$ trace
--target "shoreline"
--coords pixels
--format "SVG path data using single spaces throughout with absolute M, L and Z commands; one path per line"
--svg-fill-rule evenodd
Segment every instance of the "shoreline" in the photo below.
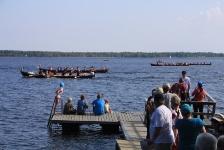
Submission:
M 115 57 L 116 58 L 129 58 L 134 57 L 145 58 L 164 57 L 168 57 L 170 58 L 175 57 L 180 58 L 187 57 L 192 58 L 203 57 L 207 58 L 208 57 L 224 57 L 224 53 L 201 52 L 71 52 L 51 51 L 32 51 L 12 50 L 0 50 L 0 57 L 94 57 L 111 58 Z

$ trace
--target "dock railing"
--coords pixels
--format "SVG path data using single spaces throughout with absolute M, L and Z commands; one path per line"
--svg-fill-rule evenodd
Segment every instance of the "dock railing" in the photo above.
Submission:
M 203 104 L 204 108 L 203 112 L 202 113 L 200 112 L 192 112 L 192 115 L 203 115 L 208 117 L 206 118 L 209 118 L 213 116 L 214 116 L 216 108 L 216 101 L 209 95 L 207 95 L 205 99 L 206 100 L 202 102 L 192 101 L 182 101 L 181 104 L 187 104 L 192 105 L 193 103 L 193 105 L 198 103 Z M 207 112 L 206 110 L 207 108 Z

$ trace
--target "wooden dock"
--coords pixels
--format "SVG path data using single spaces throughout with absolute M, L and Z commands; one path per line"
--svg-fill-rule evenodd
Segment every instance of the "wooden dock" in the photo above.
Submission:
M 56 114 L 50 119 L 51 124 L 62 124 L 60 125 L 67 124 L 71 125 L 92 124 L 99 124 L 103 126 L 109 125 L 111 127 L 116 126 L 120 127 L 123 133 L 124 137 L 124 139 L 117 139 L 116 142 L 116 149 L 121 150 L 132 150 L 141 149 L 141 146 L 140 141 L 146 138 L 146 134 L 147 130 L 144 124 L 143 123 L 143 119 L 144 117 L 143 112 L 112 112 L 112 113 L 99 116 L 96 116 L 90 113 L 86 115 L 70 115 Z
M 147 131 L 145 124 L 143 124 L 143 120 L 144 116 L 143 112 L 112 112 L 112 113 L 96 116 L 91 113 L 87 113 L 86 115 L 65 115 L 58 113 L 52 116 L 51 121 L 50 119 L 51 124 L 58 124 L 62 125 L 62 129 L 64 124 L 70 125 L 65 127 L 70 127 L 74 125 L 78 126 L 84 124 L 97 124 L 101 125 L 103 130 L 105 126 L 106 128 L 104 129 L 108 130 L 115 131 L 119 130 L 119 126 L 122 131 L 125 138 L 121 139 L 117 139 L 116 142 L 116 149 L 119 150 L 138 150 L 143 149 L 144 145 L 144 139 L 146 139 Z M 205 119 L 205 126 L 211 123 L 209 120 Z

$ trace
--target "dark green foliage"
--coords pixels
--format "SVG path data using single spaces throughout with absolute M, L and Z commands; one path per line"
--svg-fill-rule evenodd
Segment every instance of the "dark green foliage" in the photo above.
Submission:
M 224 57 L 224 53 L 220 53 L 204 52 L 159 52 L 66 52 L 46 51 L 28 51 L 8 50 L 0 50 L 0 57 L 171 57 L 169 56 L 176 57 Z

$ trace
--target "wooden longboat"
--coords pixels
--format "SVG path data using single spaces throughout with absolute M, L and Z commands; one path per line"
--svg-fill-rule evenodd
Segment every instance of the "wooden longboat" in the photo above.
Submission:
M 110 70 L 109 69 L 105 67 L 101 68 L 99 68 L 91 67 L 91 68 L 80 70 L 80 72 L 85 73 L 92 73 L 90 72 L 99 73 L 106 73 Z
M 185 63 L 151 63 L 151 66 L 188 66 L 191 64 Z
M 189 65 L 212 65 L 211 61 L 210 63 L 202 62 L 198 62 L 200 63 L 189 63 Z
M 77 74 L 73 74 L 69 75 L 70 74 L 64 74 L 64 75 L 60 73 L 61 74 L 54 74 L 56 75 L 48 74 L 49 75 L 34 73 L 36 72 L 30 72 L 21 70 L 20 73 L 21 73 L 23 77 L 28 78 L 49 78 L 53 77 L 58 78 L 63 78 L 78 79 L 89 79 L 95 77 L 95 74 L 93 73 L 80 73 L 80 74 L 78 77 Z
M 76 74 L 68 75 L 61 75 L 63 74 L 57 75 L 52 76 L 58 78 L 63 78 L 78 79 L 89 79 L 95 77 L 95 74 L 89 73 L 81 73 L 78 77 Z
M 210 65 L 213 63 L 209 62 L 211 63 L 201 62 L 197 62 L 189 63 L 185 62 L 181 63 L 182 62 L 177 63 L 173 63 L 163 62 L 158 62 L 154 63 L 151 63 L 151 66 L 184 66 L 199 65 Z
M 28 72 L 21 70 L 20 73 L 21 73 L 23 77 L 28 78 L 49 78 L 49 76 L 42 75 L 34 72 L 29 72 L 28 70 Z

